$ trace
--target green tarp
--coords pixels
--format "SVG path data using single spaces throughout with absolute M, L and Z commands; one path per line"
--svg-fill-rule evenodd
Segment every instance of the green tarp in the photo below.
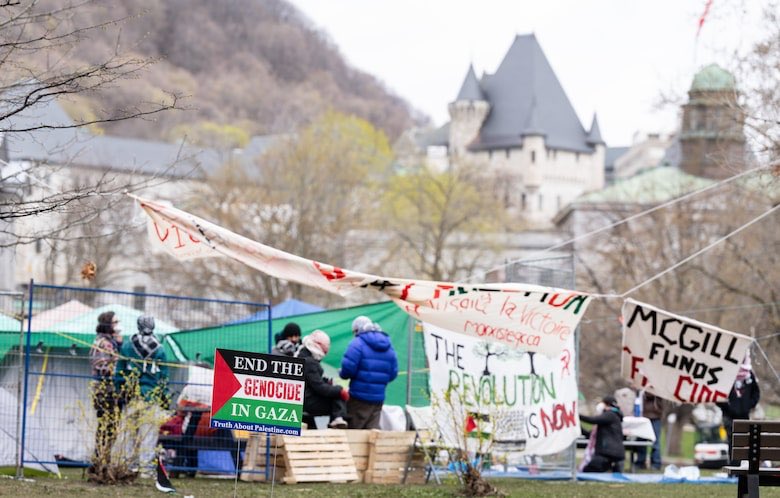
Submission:
M 356 316 L 365 315 L 377 323 L 387 332 L 398 355 L 399 377 L 388 386 L 386 403 L 403 406 L 407 397 L 407 363 L 410 328 L 413 342 L 411 396 L 413 404 L 427 404 L 427 374 L 423 349 L 422 333 L 414 328 L 414 321 L 392 302 L 372 304 L 289 317 L 272 321 L 272 336 L 281 331 L 288 322 L 295 322 L 300 326 L 303 336 L 319 328 L 331 337 L 331 349 L 322 362 L 327 375 L 339 382 L 337 374 L 343 354 L 352 338 L 351 323 Z M 213 365 L 214 348 L 219 348 L 258 352 L 268 352 L 268 321 L 258 321 L 171 333 L 167 336 L 176 345 L 183 355 L 191 360 L 198 359 Z

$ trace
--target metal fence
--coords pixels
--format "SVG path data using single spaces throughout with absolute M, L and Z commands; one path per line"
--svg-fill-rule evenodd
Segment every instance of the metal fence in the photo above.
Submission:
M 269 304 L 36 284 L 31 283 L 27 293 L 0 293 L 0 314 L 8 319 L 0 327 L 0 394 L 3 408 L 0 414 L 0 437 L 6 440 L 1 465 L 56 471 L 58 466 L 88 467 L 93 455 L 97 420 L 91 397 L 92 375 L 88 352 L 94 340 L 98 316 L 105 311 L 114 311 L 126 339 L 135 333 L 137 317 L 142 314 L 152 315 L 156 322 L 156 332 L 165 350 L 171 408 L 169 421 L 162 428 L 159 441 L 167 451 L 169 468 L 175 473 L 212 473 L 233 474 L 241 462 L 247 435 L 232 431 L 210 429 L 208 412 L 211 389 L 211 366 L 215 347 L 266 352 L 272 347 L 272 318 Z M 408 318 L 404 341 L 401 334 L 395 335 L 394 344 L 397 350 L 406 349 L 405 385 L 407 405 L 422 406 L 430 404 L 427 363 L 421 324 Z M 574 285 L 573 257 L 567 255 L 513 263 L 507 269 L 507 281 L 570 288 Z M 531 459 L 528 463 L 542 470 L 574 470 L 574 447 L 560 454 Z
M 540 285 L 550 287 L 574 289 L 575 283 L 575 271 L 573 255 L 568 254 L 515 262 L 506 267 L 506 281 Z M 545 456 L 541 458 L 533 456 L 526 457 L 528 466 L 541 471 L 561 471 L 570 472 L 573 479 L 576 479 L 576 444 L 572 444 L 570 448 L 559 453 Z M 575 364 L 579 365 L 579 342 L 580 332 L 578 327 L 575 332 Z
M 5 346 L 1 349 L 6 359 L 0 363 L 0 442 L 0 466 L 20 468 L 19 456 L 21 447 L 19 436 L 21 432 L 21 405 L 16 401 L 21 397 L 24 373 L 21 354 L 22 326 L 21 320 L 25 313 L 25 297 L 23 293 L 0 292 L 0 339 Z
M 4 408 L 21 406 L 21 415 L 2 413 L 2 436 L 17 441 L 17 466 L 56 472 L 62 466 L 88 467 L 93 456 L 97 419 L 92 399 L 92 375 L 89 354 L 95 335 L 98 315 L 113 310 L 126 344 L 137 330 L 136 321 L 141 314 L 154 316 L 156 332 L 166 356 L 159 364 L 168 370 L 167 390 L 171 404 L 158 440 L 169 456 L 169 469 L 175 472 L 233 473 L 243 455 L 235 449 L 245 446 L 246 434 L 210 428 L 208 413 L 212 379 L 209 362 L 213 360 L 213 348 L 238 345 L 247 351 L 268 352 L 271 346 L 271 318 L 269 304 L 35 284 L 31 283 L 27 295 L 0 295 L 0 312 L 17 320 L 16 332 L 2 331 L 2 360 L 0 364 L 0 385 Z

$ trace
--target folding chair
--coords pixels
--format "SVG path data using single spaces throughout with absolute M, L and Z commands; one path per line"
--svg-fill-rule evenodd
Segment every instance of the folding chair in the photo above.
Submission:
M 421 407 L 414 407 L 407 404 L 405 408 L 415 432 L 415 440 L 409 450 L 406 466 L 402 483 L 405 484 L 413 455 L 416 450 L 421 450 L 424 456 L 426 467 L 426 484 L 432 474 L 437 484 L 442 484 L 436 469 L 436 465 L 440 452 L 445 449 L 449 455 L 449 450 L 442 440 L 435 426 L 433 414 L 431 406 Z

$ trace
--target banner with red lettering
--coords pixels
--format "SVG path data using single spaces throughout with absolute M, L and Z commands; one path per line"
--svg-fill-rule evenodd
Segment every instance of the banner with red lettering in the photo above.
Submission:
M 229 257 L 274 277 L 322 289 L 342 296 L 359 289 L 375 289 L 392 298 L 398 306 L 415 318 L 470 337 L 498 343 L 512 349 L 538 352 L 555 357 L 564 349 L 591 301 L 591 296 L 579 292 L 524 284 L 464 284 L 392 278 L 357 272 L 310 260 L 253 241 L 207 221 L 173 207 L 133 196 L 149 216 L 151 243 L 179 259 L 186 260 L 194 253 L 201 257 L 210 253 Z
M 430 324 L 424 324 L 424 339 L 426 355 L 429 366 L 429 380 L 434 416 L 445 439 L 451 445 L 462 446 L 464 430 L 466 439 L 479 431 L 493 434 L 494 442 L 493 453 L 503 453 L 511 459 L 511 455 L 551 455 L 569 448 L 580 434 L 578 411 L 574 336 L 569 336 L 562 351 L 552 358 L 451 332 Z
M 623 330 L 623 342 L 621 368 L 623 377 L 629 380 L 634 387 L 644 389 L 662 398 L 678 402 L 697 403 L 712 403 L 726 400 L 736 377 L 739 367 L 753 339 L 747 336 L 732 332 L 664 311 L 644 303 L 629 299 L 624 302 L 622 310 Z

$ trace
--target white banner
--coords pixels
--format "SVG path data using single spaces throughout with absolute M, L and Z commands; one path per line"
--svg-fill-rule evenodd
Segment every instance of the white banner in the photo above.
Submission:
M 624 302 L 622 311 L 623 329 L 623 342 L 621 366 L 623 377 L 629 380 L 635 388 L 642 388 L 662 398 L 678 402 L 699 403 L 712 403 L 726 400 L 736 377 L 739 367 L 751 342 L 752 338 L 666 312 L 646 304 L 629 299 Z
M 495 430 L 494 438 L 499 443 L 496 452 L 509 451 L 532 455 L 545 455 L 557 453 L 569 447 L 580 434 L 578 412 L 575 356 L 573 336 L 569 336 L 562 351 L 554 359 L 522 351 L 500 344 L 456 334 L 430 324 L 424 324 L 425 349 L 429 367 L 429 379 L 434 415 L 448 443 L 457 444 L 456 431 Z
M 514 350 L 539 352 L 554 358 L 564 349 L 591 301 L 591 296 L 579 292 L 524 284 L 463 284 L 392 278 L 357 272 L 310 260 L 253 241 L 200 218 L 162 203 L 150 201 L 133 196 L 150 217 L 149 237 L 152 244 L 181 260 L 213 254 L 227 256 L 274 277 L 315 287 L 341 295 L 363 288 L 375 289 L 392 298 L 398 306 L 415 318 L 473 338 L 497 343 Z

